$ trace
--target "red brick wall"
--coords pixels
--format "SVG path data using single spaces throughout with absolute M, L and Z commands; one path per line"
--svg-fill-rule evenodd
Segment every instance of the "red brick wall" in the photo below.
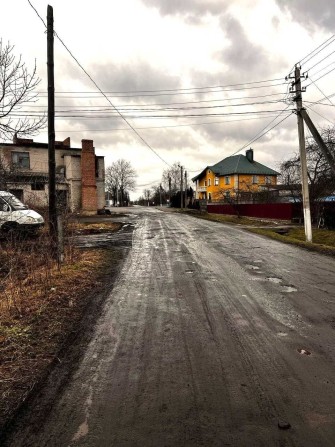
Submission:
M 95 171 L 95 151 L 93 145 L 93 140 L 82 140 L 81 168 L 82 182 L 82 211 L 97 212 L 97 193 Z
M 249 217 L 268 218 L 287 220 L 291 220 L 291 219 L 296 217 L 300 217 L 301 213 L 301 204 L 287 203 L 278 203 L 270 204 L 264 203 L 266 204 L 240 204 L 233 206 L 229 204 L 218 205 L 212 204 L 207 204 L 207 212 L 210 213 L 224 214 L 237 215 L 237 210 L 239 211 L 240 215 Z

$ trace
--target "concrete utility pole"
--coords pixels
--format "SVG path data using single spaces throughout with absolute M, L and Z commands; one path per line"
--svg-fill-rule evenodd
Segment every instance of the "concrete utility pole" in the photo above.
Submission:
M 327 146 L 324 142 L 322 138 L 311 119 L 307 112 L 303 107 L 301 110 L 301 114 L 305 122 L 313 136 L 316 142 L 320 148 L 328 163 L 333 173 L 334 175 L 335 173 L 335 160 L 332 154 L 329 150 Z
M 181 172 L 180 190 L 180 199 L 181 209 L 183 209 L 183 166 L 180 166 Z
M 297 121 L 298 125 L 299 145 L 301 168 L 302 187 L 304 219 L 305 235 L 307 242 L 312 242 L 312 233 L 311 216 L 309 194 L 307 165 L 305 143 L 304 125 L 303 118 L 301 112 L 303 108 L 302 103 L 302 93 L 301 80 L 300 67 L 296 66 L 295 69 L 295 82 L 294 80 L 296 98 L 295 96 L 294 100 L 296 101 L 297 109 Z
M 162 207 L 162 185 L 160 184 L 159 188 L 160 202 L 160 207 Z

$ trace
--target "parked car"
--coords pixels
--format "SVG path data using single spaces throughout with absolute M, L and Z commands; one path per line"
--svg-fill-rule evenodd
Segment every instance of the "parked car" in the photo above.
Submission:
M 44 220 L 42 216 L 34 210 L 30 209 L 19 200 L 11 193 L 6 191 L 0 191 L 0 232 L 8 232 L 14 230 L 36 231 L 39 228 L 44 225 Z

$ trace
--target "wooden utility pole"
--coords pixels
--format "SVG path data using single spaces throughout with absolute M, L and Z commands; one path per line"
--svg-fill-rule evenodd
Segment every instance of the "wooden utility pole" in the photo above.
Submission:
M 48 4 L 47 11 L 47 60 L 48 94 L 48 160 L 49 182 L 49 232 L 52 240 L 54 253 L 57 253 L 57 241 L 58 237 L 57 224 L 57 208 L 56 185 L 56 173 L 55 150 L 55 108 L 54 85 L 54 45 L 53 14 L 53 8 Z
M 183 166 L 180 166 L 181 172 L 180 190 L 180 201 L 181 209 L 183 209 Z
M 49 233 L 51 238 L 52 248 L 52 254 L 57 260 L 58 264 L 61 264 L 64 260 L 64 244 L 62 220 L 60 215 L 58 215 L 56 188 L 56 172 L 55 149 L 55 116 L 54 71 L 54 49 L 53 8 L 48 4 L 47 11 L 47 64 L 48 86 L 48 160 L 49 182 Z
M 294 82 L 296 95 L 295 99 L 297 107 L 297 119 L 298 127 L 299 145 L 301 168 L 302 187 L 303 203 L 304 222 L 306 242 L 312 242 L 312 233 L 311 216 L 309 195 L 308 176 L 306 155 L 305 142 L 304 125 L 303 118 L 301 113 L 302 107 L 302 93 L 301 80 L 300 67 L 296 66 L 295 69 L 295 82 Z
M 186 209 L 187 205 L 187 172 L 185 169 L 185 193 L 184 206 Z
M 169 174 L 168 178 L 169 188 L 169 204 L 171 207 L 171 178 Z

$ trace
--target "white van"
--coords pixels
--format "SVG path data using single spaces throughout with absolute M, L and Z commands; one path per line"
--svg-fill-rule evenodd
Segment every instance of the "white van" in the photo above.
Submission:
M 34 231 L 45 224 L 42 216 L 35 211 L 31 210 L 12 194 L 6 191 L 0 191 L 0 232 L 7 232 L 11 230 L 23 230 Z

